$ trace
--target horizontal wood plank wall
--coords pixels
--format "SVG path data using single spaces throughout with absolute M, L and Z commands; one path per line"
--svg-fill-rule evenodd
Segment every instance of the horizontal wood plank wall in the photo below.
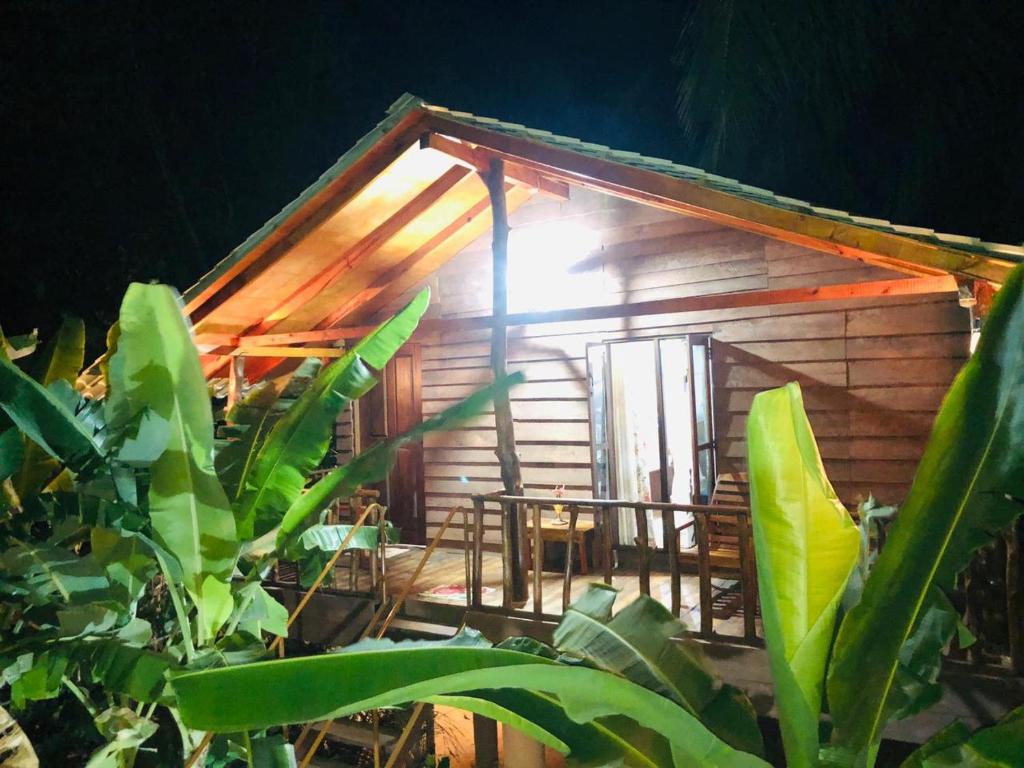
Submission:
M 511 393 L 512 407 L 527 493 L 548 492 L 561 483 L 575 497 L 592 495 L 585 354 L 588 342 L 699 332 L 713 333 L 716 422 L 720 473 L 745 470 L 745 424 L 752 398 L 760 390 L 799 380 L 829 476 L 846 504 L 872 492 L 882 502 L 898 502 L 906 491 L 940 400 L 968 353 L 968 316 L 951 294 L 945 294 L 727 310 L 676 315 L 538 325 L 512 329 L 509 334 L 509 369 L 525 371 L 529 381 Z M 897 273 L 576 189 L 567 203 L 539 200 L 521 207 L 511 219 L 514 228 L 560 219 L 586 224 L 600 233 L 602 249 L 579 266 L 577 273 L 593 287 L 591 305 L 727 292 L 843 283 L 903 277 Z M 425 444 L 427 536 L 434 534 L 448 508 L 469 502 L 470 494 L 498 490 L 500 483 L 492 412 L 456 431 L 428 435 Z M 432 415 L 490 381 L 488 331 L 469 331 L 441 335 L 423 346 L 423 416 Z M 450 260 L 434 277 L 434 317 L 460 317 L 490 314 L 491 274 L 488 235 Z M 498 546 L 497 517 L 486 522 L 485 542 Z M 447 532 L 446 544 L 462 546 L 461 520 Z M 565 306 L 581 304 L 565 291 Z

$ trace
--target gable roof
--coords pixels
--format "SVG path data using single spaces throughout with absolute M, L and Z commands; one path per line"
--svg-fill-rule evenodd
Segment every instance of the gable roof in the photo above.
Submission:
M 925 227 L 896 224 L 884 219 L 862 216 L 774 193 L 770 190 L 665 159 L 646 156 L 636 152 L 616 150 L 606 146 L 527 127 L 523 125 L 451 110 L 440 106 L 427 104 L 406 93 L 389 111 L 409 109 L 405 99 L 412 99 L 422 108 L 466 125 L 525 139 L 601 160 L 641 169 L 692 182 L 703 187 L 784 210 L 817 217 L 848 225 L 855 225 L 883 233 L 907 237 L 924 243 L 1011 262 L 1024 262 L 1024 246 L 985 241 L 973 236 L 939 232 Z
M 290 204 L 256 231 L 185 293 L 186 306 L 208 351 L 224 354 L 218 340 L 351 326 L 371 320 L 373 312 L 417 284 L 490 227 L 487 191 L 475 172 L 500 158 L 504 160 L 510 211 L 537 192 L 566 195 L 568 186 L 581 186 L 826 252 L 917 275 L 945 275 L 1001 283 L 1014 264 L 1024 261 L 1024 246 L 987 243 L 978 238 L 940 233 L 821 207 L 671 161 L 613 149 L 517 124 L 450 110 L 406 93 L 389 108 L 386 117 Z

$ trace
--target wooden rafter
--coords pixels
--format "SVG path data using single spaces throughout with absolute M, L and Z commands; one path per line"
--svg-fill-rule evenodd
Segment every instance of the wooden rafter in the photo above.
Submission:
M 259 322 L 243 331 L 240 335 L 254 335 L 263 333 L 307 303 L 344 273 L 350 270 L 358 263 L 371 255 L 432 206 L 458 183 L 468 175 L 469 170 L 461 166 L 453 166 L 390 216 L 329 265 L 304 283 Z
M 666 209 L 712 220 L 722 224 L 827 253 L 854 258 L 884 267 L 926 276 L 947 273 L 1002 283 L 1015 264 L 991 256 L 974 254 L 866 227 L 793 211 L 713 189 L 692 181 L 547 144 L 466 124 L 437 113 L 430 113 L 423 123 L 428 130 L 469 143 L 502 159 L 570 183 Z
M 468 167 L 482 173 L 486 172 L 491 162 L 493 155 L 485 150 L 481 150 L 468 144 L 450 139 L 435 133 L 426 133 L 420 140 L 421 147 L 434 149 L 444 153 Z M 522 185 L 558 200 L 569 200 L 569 185 L 564 182 L 556 180 L 533 169 L 511 162 L 504 162 L 506 180 Z
M 395 287 L 407 281 L 410 275 L 415 275 L 418 268 L 448 242 L 489 211 L 488 199 L 484 197 L 443 227 L 432 237 L 408 256 L 382 273 L 372 284 L 316 324 L 316 328 L 321 330 L 333 328 L 349 316 L 395 293 Z M 276 360 L 261 360 L 252 366 L 250 378 L 258 379 L 276 364 Z M 524 201 L 529 195 L 507 183 L 506 189 L 517 203 Z M 231 346 L 241 346 L 247 349 L 253 346 L 250 342 L 260 336 L 244 336 L 235 340 Z
M 953 292 L 957 291 L 956 279 L 949 275 L 930 277 L 910 278 L 808 287 L 737 292 L 540 312 L 510 314 L 505 317 L 503 325 L 514 326 L 620 318 L 788 304 Z M 320 343 L 357 339 L 372 331 L 375 326 L 350 326 L 341 328 L 268 335 L 238 340 L 243 345 L 280 345 Z M 424 320 L 420 325 L 422 332 L 443 332 L 488 329 L 500 324 L 494 316 Z M 197 340 L 202 343 L 202 335 Z
M 451 222 L 412 253 L 400 262 L 381 273 L 369 286 L 350 299 L 317 324 L 317 328 L 332 328 L 348 316 L 355 313 L 375 300 L 403 275 L 413 270 L 428 256 L 459 231 L 488 210 L 488 201 L 486 197 L 475 203 L 455 220 Z
M 285 220 L 241 257 L 214 270 L 186 294 L 185 310 L 196 323 L 221 305 L 268 267 L 330 218 L 415 143 L 419 135 L 416 127 L 425 117 L 421 111 L 413 111 L 404 117 L 347 169 L 290 214 Z

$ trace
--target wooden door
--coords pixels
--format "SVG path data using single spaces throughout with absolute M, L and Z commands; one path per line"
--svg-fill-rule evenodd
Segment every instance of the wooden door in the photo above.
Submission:
M 421 389 L 421 361 L 419 345 L 406 345 L 392 359 L 380 374 L 380 384 L 360 400 L 360 413 L 361 451 L 381 440 L 395 436 L 410 429 L 422 420 Z M 388 516 L 394 525 L 401 529 L 401 542 L 406 543 L 425 544 L 424 475 L 423 450 L 421 442 L 415 441 L 400 448 L 394 468 L 386 481 L 375 486 L 381 493 L 383 502 L 388 508 Z

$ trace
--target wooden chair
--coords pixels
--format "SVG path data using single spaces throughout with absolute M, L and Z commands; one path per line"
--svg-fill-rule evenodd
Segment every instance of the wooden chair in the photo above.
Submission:
M 675 528 L 673 542 L 677 565 L 697 570 L 701 595 L 701 611 L 702 631 L 711 631 L 711 578 L 716 577 L 740 580 L 743 599 L 745 634 L 749 639 L 754 635 L 754 613 L 756 609 L 756 575 L 750 523 L 750 501 L 749 482 L 745 473 L 719 474 L 708 506 L 729 506 L 746 508 L 747 515 L 724 514 L 695 515 L 694 519 Z M 681 532 L 692 527 L 696 535 L 696 546 L 688 549 L 680 549 Z M 678 611 L 674 594 L 673 610 Z
M 707 517 L 707 538 L 712 570 L 721 575 L 738 575 L 740 566 L 739 518 L 730 514 L 717 515 L 713 514 Z M 749 493 L 749 483 L 745 473 L 718 475 L 710 501 L 710 506 L 736 506 L 750 508 Z M 698 545 L 691 548 L 679 551 L 680 564 L 696 567 L 698 563 Z M 677 527 L 677 536 L 687 529 L 695 527 L 699 538 L 700 526 L 695 518 Z

